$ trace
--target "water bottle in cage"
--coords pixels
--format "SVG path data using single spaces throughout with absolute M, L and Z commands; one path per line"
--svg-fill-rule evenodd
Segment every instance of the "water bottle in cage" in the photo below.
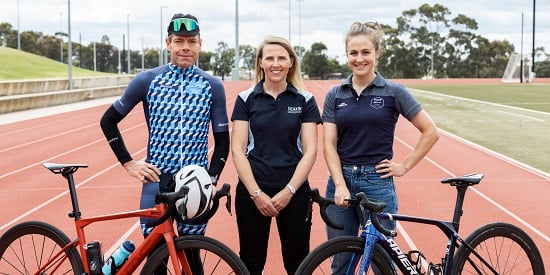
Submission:
M 132 241 L 126 240 L 121 245 L 106 262 L 102 270 L 103 274 L 107 275 L 116 274 L 116 272 L 123 264 L 127 260 L 131 253 L 135 250 L 135 246 Z

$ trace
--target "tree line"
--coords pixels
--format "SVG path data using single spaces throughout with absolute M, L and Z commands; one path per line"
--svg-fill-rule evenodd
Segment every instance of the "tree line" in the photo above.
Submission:
M 423 4 L 418 8 L 404 11 L 396 20 L 396 26 L 382 24 L 385 34 L 385 43 L 383 52 L 379 59 L 377 70 L 388 78 L 501 78 L 510 57 L 515 51 L 514 46 L 507 40 L 490 40 L 476 33 L 478 26 L 476 20 L 463 14 L 453 16 L 449 9 L 439 4 Z M 166 50 L 161 53 L 159 48 L 146 48 L 141 51 L 121 49 L 111 44 L 109 37 L 104 35 L 101 40 L 84 45 L 72 40 L 72 65 L 91 70 L 113 73 L 134 73 L 143 68 L 152 68 L 159 65 L 160 54 L 167 56 Z M 314 79 L 327 79 L 333 77 L 345 77 L 351 72 L 346 63 L 342 64 L 334 57 L 328 57 L 326 45 L 321 41 L 313 43 L 309 49 L 297 46 L 295 50 L 301 58 L 301 65 L 303 74 Z M 53 59 L 68 64 L 67 52 L 68 47 L 67 34 L 59 32 L 52 35 L 34 31 L 24 31 L 20 33 L 21 50 Z M 234 48 L 230 48 L 226 42 L 220 40 L 214 52 L 202 51 L 199 56 L 199 67 L 223 78 L 229 75 L 233 70 L 236 56 Z M 239 45 L 239 65 L 242 78 L 252 78 L 256 48 L 250 45 Z M 537 77 L 550 77 L 550 54 L 546 53 L 544 47 L 537 47 L 535 51 L 535 72 Z M 0 23 L 0 44 L 12 48 L 18 48 L 17 31 L 8 23 Z M 128 70 L 128 57 L 130 61 L 130 70 Z

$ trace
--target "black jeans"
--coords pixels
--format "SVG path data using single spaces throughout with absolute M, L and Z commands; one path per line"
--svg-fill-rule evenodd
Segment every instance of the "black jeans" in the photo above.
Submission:
M 310 247 L 311 219 L 311 211 L 309 205 L 309 186 L 307 182 L 298 189 L 285 209 L 282 210 L 276 218 L 277 226 L 281 243 L 282 253 L 284 266 L 288 274 L 294 274 L 299 265 L 309 252 Z M 239 182 L 236 191 L 235 206 L 237 222 L 239 234 L 240 252 L 240 256 L 250 272 L 251 275 L 262 274 L 266 261 L 272 217 L 267 217 L 262 215 L 257 208 L 243 184 Z M 282 188 L 267 188 L 263 187 L 262 191 L 269 196 L 272 197 L 279 192 Z

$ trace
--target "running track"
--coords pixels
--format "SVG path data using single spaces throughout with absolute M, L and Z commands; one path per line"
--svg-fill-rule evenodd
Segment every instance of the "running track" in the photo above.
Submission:
M 81 210 L 84 216 L 97 215 L 132 210 L 137 206 L 140 189 L 140 184 L 128 176 L 117 162 L 104 139 L 98 121 L 108 104 L 97 105 L 57 114 L 50 114 L 45 111 L 41 117 L 6 123 L 0 115 L 0 199 L 4 209 L 0 218 L 0 234 L 16 223 L 28 220 L 44 220 L 57 226 L 74 238 L 72 220 L 66 216 L 70 209 L 70 202 L 64 177 L 52 174 L 41 166 L 43 162 L 80 163 L 90 164 L 89 168 L 79 170 L 76 175 Z M 468 192 L 464 206 L 464 213 L 460 232 L 464 237 L 475 228 L 488 222 L 501 221 L 512 223 L 521 227 L 533 238 L 541 251 L 544 259 L 550 259 L 550 208 L 547 197 L 550 192 L 550 177 L 459 138 L 443 132 L 440 140 L 424 161 L 405 176 L 396 179 L 401 213 L 450 220 L 454 208 L 455 190 L 438 182 L 441 178 L 476 172 L 485 174 L 484 181 Z M 408 250 L 408 245 L 419 248 L 432 261 L 437 261 L 444 253 L 446 242 L 436 230 L 430 227 L 401 223 L 398 239 L 402 249 Z M 93 225 L 88 228 L 87 240 L 100 239 L 106 254 L 112 253 L 112 248 L 123 239 L 129 238 L 139 243 L 141 239 L 135 220 L 123 220 L 99 225 Z M 145 155 L 146 132 L 141 109 L 137 107 L 121 125 L 128 148 L 135 158 L 141 158 Z M 235 218 L 221 208 L 210 223 L 207 234 L 225 243 L 238 252 L 238 240 Z M 409 153 L 419 134 L 409 124 L 399 121 L 397 129 L 395 147 L 395 159 L 401 159 Z M 284 274 L 276 230 L 274 225 L 265 274 Z M 327 171 L 322 152 L 322 129 L 320 126 L 318 159 L 309 178 L 312 186 L 319 188 L 323 192 L 327 177 Z M 322 107 L 325 92 L 337 81 L 307 81 L 307 86 Z M 250 83 L 242 81 L 229 81 L 224 83 L 227 91 L 228 109 L 230 114 L 237 92 L 249 87 Z M 314 215 L 311 244 L 312 249 L 325 239 L 324 225 L 319 216 Z M 230 159 L 219 181 L 235 184 L 237 175 Z M 550 270 L 550 261 L 546 260 L 546 270 Z M 319 208 L 313 208 L 316 215 Z

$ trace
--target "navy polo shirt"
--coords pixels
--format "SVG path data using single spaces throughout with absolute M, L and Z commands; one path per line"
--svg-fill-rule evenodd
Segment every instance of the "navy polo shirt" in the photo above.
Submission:
M 302 157 L 301 130 L 302 123 L 321 123 L 320 113 L 316 101 L 311 93 L 304 91 L 299 91 L 289 83 L 286 90 L 275 99 L 263 91 L 263 81 L 251 88 L 242 92 L 237 96 L 231 120 L 249 121 L 249 137 L 246 155 L 249 161 L 255 178 L 260 187 L 284 187 L 290 180 L 298 163 Z
M 336 124 L 338 137 L 337 144 L 337 150 L 342 164 L 370 165 L 375 164 L 385 159 L 392 159 L 395 127 L 400 114 L 410 120 L 423 109 L 419 103 L 404 86 L 384 79 L 378 72 L 373 82 L 358 97 L 352 87 L 352 74 L 343 83 L 330 89 L 325 98 L 323 113 L 323 122 Z

